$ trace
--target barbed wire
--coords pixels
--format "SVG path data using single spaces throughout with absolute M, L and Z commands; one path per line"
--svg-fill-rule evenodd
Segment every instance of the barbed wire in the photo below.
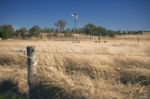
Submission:
M 54 51 L 50 51 L 40 50 L 36 50 L 36 53 L 40 52 L 45 53 L 61 54 L 76 54 L 89 55 L 93 55 L 91 54 L 95 55 L 99 55 L 114 56 L 130 56 L 145 57 L 149 57 L 149 55 L 145 54 L 137 54 L 139 55 L 133 54 L 124 54 L 118 53 L 120 54 L 106 53 L 108 52 L 104 53 L 100 53 L 88 52 L 68 52 Z M 16 52 L 14 53 L 20 56 L 28 57 L 26 54 L 26 50 L 0 50 L 0 52 L 11 53 Z

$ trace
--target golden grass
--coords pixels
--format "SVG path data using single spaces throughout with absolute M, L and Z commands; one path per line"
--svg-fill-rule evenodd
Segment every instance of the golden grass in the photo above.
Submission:
M 25 63 L 26 63 L 26 58 L 22 49 L 26 48 L 26 46 L 31 44 L 36 46 L 36 53 L 38 65 L 38 75 L 37 82 L 36 91 L 35 95 L 37 99 L 45 99 L 49 98 L 54 99 L 148 99 L 150 96 L 150 59 L 149 57 L 150 53 L 149 49 L 150 49 L 150 41 L 144 41 L 139 43 L 135 41 L 115 40 L 110 40 L 106 43 L 94 43 L 94 41 L 83 41 L 80 43 L 73 43 L 70 41 L 19 41 L 13 42 L 9 41 L 0 43 L 1 47 L 0 48 L 1 52 L 0 53 L 0 80 L 10 79 L 13 81 L 18 83 L 19 90 L 23 93 L 27 92 L 27 71 Z M 21 52 L 17 52 L 18 49 Z

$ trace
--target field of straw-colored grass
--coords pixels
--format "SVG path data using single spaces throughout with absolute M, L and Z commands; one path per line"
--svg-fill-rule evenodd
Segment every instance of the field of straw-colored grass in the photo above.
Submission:
M 25 50 L 27 45 L 32 45 L 36 46 L 36 50 L 37 70 L 37 75 L 36 82 L 33 94 L 35 99 L 149 99 L 150 95 L 150 41 L 146 40 L 140 41 L 139 43 L 135 41 L 121 40 L 110 40 L 106 43 L 102 42 L 100 43 L 96 43 L 92 41 L 83 41 L 79 43 L 73 43 L 70 41 L 0 41 L 0 46 L 0 97 L 8 97 L 8 96 L 3 94 L 9 93 L 9 96 L 17 98 L 19 95 L 24 99 L 24 94 L 27 93 L 28 88 L 27 85 L 27 71 Z M 4 85 L 10 88 L 8 90 Z

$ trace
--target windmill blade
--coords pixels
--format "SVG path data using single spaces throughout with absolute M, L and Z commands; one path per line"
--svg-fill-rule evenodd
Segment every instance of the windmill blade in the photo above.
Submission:
M 71 14 L 72 17 L 74 17 L 74 14 Z
M 78 15 L 75 13 L 70 15 L 72 16 L 74 20 L 77 20 L 78 19 Z

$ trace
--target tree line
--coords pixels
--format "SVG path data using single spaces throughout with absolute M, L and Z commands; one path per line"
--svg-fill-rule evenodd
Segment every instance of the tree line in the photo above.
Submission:
M 25 28 L 27 27 L 22 27 L 19 29 L 14 29 L 12 25 L 8 24 L 9 25 L 0 25 L 0 38 L 2 38 L 4 40 L 10 38 L 19 38 L 23 39 L 33 37 L 40 37 L 42 33 L 47 33 L 47 36 L 56 36 L 54 37 L 61 35 L 59 34 L 66 36 L 64 37 L 69 37 L 73 35 L 75 33 L 81 34 L 88 35 L 91 37 L 92 36 L 100 36 L 98 37 L 102 36 L 115 37 L 117 35 L 128 35 L 132 34 L 133 35 L 142 34 L 142 31 L 120 31 L 122 30 L 114 31 L 109 29 L 103 28 L 105 27 L 98 26 L 92 23 L 89 23 L 84 26 L 85 27 L 79 28 L 75 28 L 71 29 L 67 28 L 66 27 L 67 22 L 64 20 L 59 20 L 55 23 L 54 24 L 55 28 L 41 28 L 40 26 L 36 25 L 33 26 L 29 29 Z

